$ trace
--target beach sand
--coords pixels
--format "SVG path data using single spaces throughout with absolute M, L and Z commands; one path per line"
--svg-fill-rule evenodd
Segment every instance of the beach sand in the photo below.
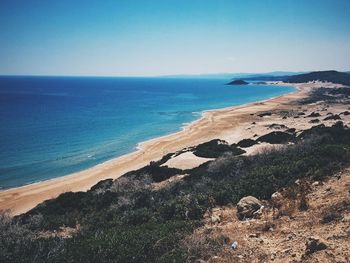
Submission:
M 60 194 L 69 191 L 85 191 L 101 180 L 109 178 L 115 179 L 127 172 L 133 170 L 138 169 L 148 164 L 152 161 L 160 159 L 163 155 L 180 150 L 186 147 L 192 146 L 217 138 L 224 139 L 231 143 L 236 142 L 244 138 L 250 138 L 257 134 L 262 135 L 264 131 L 269 129 L 260 123 L 271 121 L 271 118 L 259 117 L 255 113 L 282 109 L 287 110 L 292 107 L 292 102 L 307 96 L 308 93 L 311 89 L 326 85 L 323 83 L 305 83 L 303 84 L 287 84 L 297 87 L 296 91 L 282 96 L 263 101 L 241 106 L 208 111 L 204 112 L 202 117 L 186 126 L 182 131 L 172 134 L 147 141 L 139 144 L 139 150 L 106 162 L 88 169 L 69 175 L 12 189 L 5 190 L 0 192 L 0 210 L 5 209 L 10 209 L 12 214 L 16 215 L 27 211 L 34 207 L 38 204 L 45 200 L 57 197 Z M 259 124 L 252 126 L 252 121 Z M 328 85 L 336 86 L 333 83 Z M 291 121 L 287 118 L 286 122 Z M 279 121 L 280 125 L 284 122 Z

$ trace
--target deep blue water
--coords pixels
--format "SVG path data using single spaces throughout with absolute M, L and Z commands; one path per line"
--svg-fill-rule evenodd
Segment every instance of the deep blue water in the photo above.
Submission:
M 231 86 L 223 85 L 229 80 L 211 79 L 132 78 L 52 77 L 0 77 L 0 188 L 9 188 L 64 175 L 87 168 L 134 150 L 139 142 L 180 130 L 183 124 L 199 118 L 201 111 L 246 103 L 269 98 L 292 91 L 293 87 L 284 87 L 263 85 Z

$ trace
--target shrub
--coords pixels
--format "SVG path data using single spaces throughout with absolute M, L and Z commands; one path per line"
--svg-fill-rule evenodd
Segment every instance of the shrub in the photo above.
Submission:
M 335 114 L 336 115 L 331 115 L 325 118 L 324 120 L 341 120 L 341 117 L 339 115 Z
M 289 142 L 293 142 L 295 140 L 295 136 L 292 134 L 285 132 L 278 131 L 274 131 L 274 132 L 269 133 L 258 138 L 257 141 L 270 143 L 271 144 L 284 144 Z
M 107 179 L 103 180 L 98 182 L 98 183 L 91 187 L 90 191 L 95 191 L 99 190 L 104 192 L 105 191 L 111 187 L 113 183 L 113 179 Z
M 75 237 L 69 241 L 63 259 L 64 261 L 93 262 L 125 262 L 154 262 L 158 259 L 167 258 L 181 258 L 182 262 L 186 257 L 186 251 L 179 250 L 179 241 L 187 234 L 191 233 L 192 229 L 199 224 L 191 222 L 177 221 L 170 221 L 165 223 L 149 223 L 135 226 L 121 225 L 116 225 L 108 228 L 102 229 L 94 235 L 84 236 L 79 236 Z
M 183 195 L 185 196 L 180 196 L 170 202 L 167 203 L 161 208 L 160 213 L 162 217 L 166 220 L 176 219 L 185 220 L 196 220 L 201 219 L 204 214 L 209 207 L 209 200 L 202 195 L 195 196 L 187 195 Z
M 258 143 L 254 140 L 250 139 L 244 139 L 237 143 L 238 146 L 244 148 L 250 147 Z
M 199 157 L 210 158 L 216 158 L 224 154 L 225 153 L 231 153 L 234 155 L 239 155 L 244 153 L 245 151 L 236 147 L 238 146 L 234 144 L 230 146 L 225 141 L 217 139 L 201 144 L 200 144 L 194 148 L 194 154 Z

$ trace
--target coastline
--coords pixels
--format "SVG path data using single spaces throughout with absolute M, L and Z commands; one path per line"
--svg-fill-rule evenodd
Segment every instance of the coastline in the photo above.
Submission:
M 203 111 L 200 118 L 182 127 L 180 131 L 167 135 L 159 137 L 139 143 L 136 151 L 110 160 L 85 170 L 68 175 L 1 191 L 0 192 L 0 209 L 10 209 L 12 214 L 16 215 L 27 211 L 43 201 L 49 199 L 56 197 L 60 194 L 69 191 L 85 191 L 98 182 L 98 181 L 110 178 L 116 179 L 125 173 L 132 170 L 138 169 L 150 163 L 150 161 L 160 159 L 163 155 L 216 138 L 222 138 L 234 130 L 239 130 L 242 125 L 250 122 L 252 113 L 271 110 L 281 105 L 287 104 L 288 102 L 305 97 L 310 90 L 319 84 L 315 83 L 304 84 L 276 83 L 279 85 L 294 86 L 296 90 L 292 92 L 265 100 L 237 106 L 231 106 L 225 108 Z M 244 136 L 241 130 L 240 135 Z
M 238 105 L 215 109 L 205 110 L 201 112 L 196 112 L 200 115 L 199 119 L 197 119 L 193 121 L 188 123 L 183 123 L 185 124 L 181 126 L 179 131 L 175 132 L 165 135 L 161 136 L 138 143 L 136 147 L 136 150 L 142 150 L 142 144 L 158 140 L 171 135 L 174 135 L 181 132 L 185 132 L 188 125 L 189 126 L 194 125 L 203 118 L 207 118 L 206 114 L 208 113 L 221 111 L 225 111 L 235 109 L 237 109 L 241 107 L 248 107 L 256 103 L 264 103 L 274 99 L 298 92 L 300 88 L 295 86 L 288 83 L 279 83 L 275 85 L 280 86 L 291 86 L 295 88 L 293 91 L 285 94 L 269 98 L 269 99 L 258 100 L 258 101 L 246 103 Z M 271 83 L 270 85 L 274 85 L 274 84 Z

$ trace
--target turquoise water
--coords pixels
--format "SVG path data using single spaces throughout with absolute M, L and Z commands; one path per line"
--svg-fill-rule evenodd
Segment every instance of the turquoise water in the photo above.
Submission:
M 236 86 L 227 86 L 228 79 L 188 79 L 154 78 L 108 78 L 76 77 L 0 77 L 0 185 L 2 189 L 26 184 L 68 174 L 85 169 L 135 150 L 138 142 L 164 135 L 180 130 L 183 125 L 199 118 L 200 111 L 243 104 L 269 98 L 293 91 L 293 87 L 260 85 Z

